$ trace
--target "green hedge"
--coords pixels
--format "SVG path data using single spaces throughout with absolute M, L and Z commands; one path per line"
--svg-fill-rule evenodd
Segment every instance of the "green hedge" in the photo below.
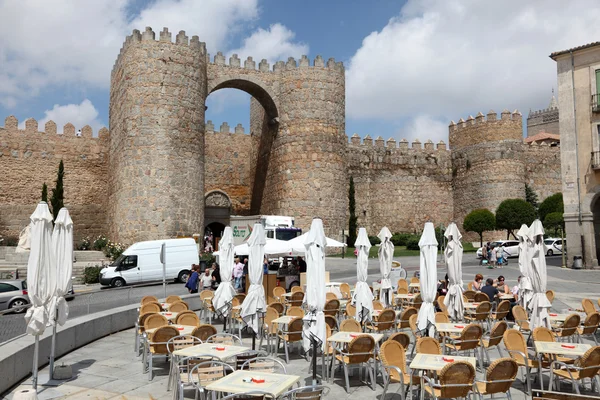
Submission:
M 84 274 L 83 279 L 85 284 L 90 284 L 99 283 L 99 279 L 100 273 L 103 267 L 101 266 L 89 266 L 91 267 L 86 267 L 84 270 Z

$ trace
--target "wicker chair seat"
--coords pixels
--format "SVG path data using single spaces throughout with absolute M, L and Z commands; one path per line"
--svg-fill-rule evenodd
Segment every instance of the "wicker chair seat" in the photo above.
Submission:
M 336 354 L 336 359 L 340 361 L 342 361 L 347 364 L 354 364 L 354 362 L 353 358 L 356 358 L 357 356 L 348 356 L 344 355 Z M 362 357 L 363 356 L 358 356 L 360 357 Z

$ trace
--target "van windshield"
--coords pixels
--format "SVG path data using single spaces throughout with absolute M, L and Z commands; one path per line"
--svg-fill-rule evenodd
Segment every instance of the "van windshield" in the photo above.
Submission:
M 276 239 L 287 241 L 292 239 L 296 237 L 301 233 L 301 229 L 297 228 L 277 228 L 276 231 Z
M 118 258 L 111 263 L 110 266 L 116 266 L 120 265 L 121 261 L 126 257 L 125 255 L 121 254 Z

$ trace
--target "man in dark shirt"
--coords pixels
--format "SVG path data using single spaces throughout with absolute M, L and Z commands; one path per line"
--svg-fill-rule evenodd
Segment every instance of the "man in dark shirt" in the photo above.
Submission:
M 499 293 L 497 288 L 493 286 L 493 279 L 489 278 L 486 281 L 486 285 L 481 288 L 481 292 L 486 294 L 489 298 L 491 302 L 495 301 L 496 295 Z
M 307 271 L 307 266 L 306 262 L 301 258 L 303 257 L 298 257 L 299 272 L 302 273 L 306 273 Z

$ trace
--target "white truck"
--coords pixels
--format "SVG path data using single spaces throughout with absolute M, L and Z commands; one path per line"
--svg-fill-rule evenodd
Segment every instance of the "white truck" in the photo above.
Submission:
M 255 223 L 260 223 L 264 226 L 267 238 L 273 238 L 281 240 L 290 240 L 302 234 L 302 230 L 294 226 L 294 217 L 285 216 L 263 215 L 256 215 L 252 216 L 230 216 L 230 225 L 233 231 L 234 245 L 242 244 L 247 241 L 251 233 Z

